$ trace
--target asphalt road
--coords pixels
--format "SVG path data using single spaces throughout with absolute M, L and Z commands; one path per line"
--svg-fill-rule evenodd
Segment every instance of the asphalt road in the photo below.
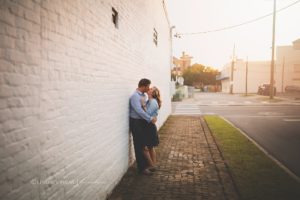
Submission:
M 231 122 L 237 127 L 246 133 L 249 137 L 253 139 L 270 154 L 279 161 L 297 176 L 300 177 L 300 106 L 292 105 L 284 105 L 252 106 L 201 106 L 198 107 L 202 114 L 217 114 L 224 117 Z

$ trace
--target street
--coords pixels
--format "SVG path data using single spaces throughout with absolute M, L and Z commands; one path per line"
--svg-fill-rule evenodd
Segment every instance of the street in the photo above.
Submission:
M 278 101 L 277 103 L 269 103 L 261 98 L 260 96 L 252 97 L 249 101 L 248 97 L 243 97 L 235 95 L 202 93 L 196 93 L 194 98 L 185 100 L 179 103 L 174 101 L 173 106 L 173 114 L 196 115 L 220 115 L 232 123 L 244 132 L 277 160 L 291 171 L 297 176 L 300 177 L 300 161 L 299 157 L 300 147 L 300 107 L 297 102 Z

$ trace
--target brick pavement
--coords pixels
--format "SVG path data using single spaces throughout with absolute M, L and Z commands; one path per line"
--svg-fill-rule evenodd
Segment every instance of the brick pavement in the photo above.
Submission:
M 206 124 L 202 118 L 198 116 L 170 116 L 165 124 L 159 131 L 160 144 L 157 149 L 158 163 L 158 170 L 151 176 L 147 176 L 138 174 L 135 165 L 129 168 L 117 187 L 114 190 L 108 199 L 111 200 L 195 200 L 209 199 L 207 200 L 240 199 L 235 188 L 229 172 L 214 140 Z

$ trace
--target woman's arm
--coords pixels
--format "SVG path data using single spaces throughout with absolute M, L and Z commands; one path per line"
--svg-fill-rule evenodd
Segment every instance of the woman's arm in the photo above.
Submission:
M 153 117 L 156 116 L 154 117 L 158 116 L 158 112 L 159 108 L 157 101 L 154 99 L 150 100 L 149 100 L 146 105 L 147 108 L 146 111 L 149 115 Z

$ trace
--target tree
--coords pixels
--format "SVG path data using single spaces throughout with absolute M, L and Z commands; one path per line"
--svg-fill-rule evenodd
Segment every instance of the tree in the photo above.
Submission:
M 206 67 L 200 64 L 195 64 L 190 67 L 189 67 L 185 70 L 183 72 L 184 84 L 186 85 L 193 86 L 195 82 L 197 82 L 201 81 L 204 69 Z
M 183 72 L 184 84 L 189 86 L 202 87 L 205 85 L 213 85 L 217 83 L 215 78 L 218 73 L 219 73 L 218 70 L 215 69 L 211 67 L 207 67 L 203 65 L 199 64 L 196 63 L 189 67 Z

